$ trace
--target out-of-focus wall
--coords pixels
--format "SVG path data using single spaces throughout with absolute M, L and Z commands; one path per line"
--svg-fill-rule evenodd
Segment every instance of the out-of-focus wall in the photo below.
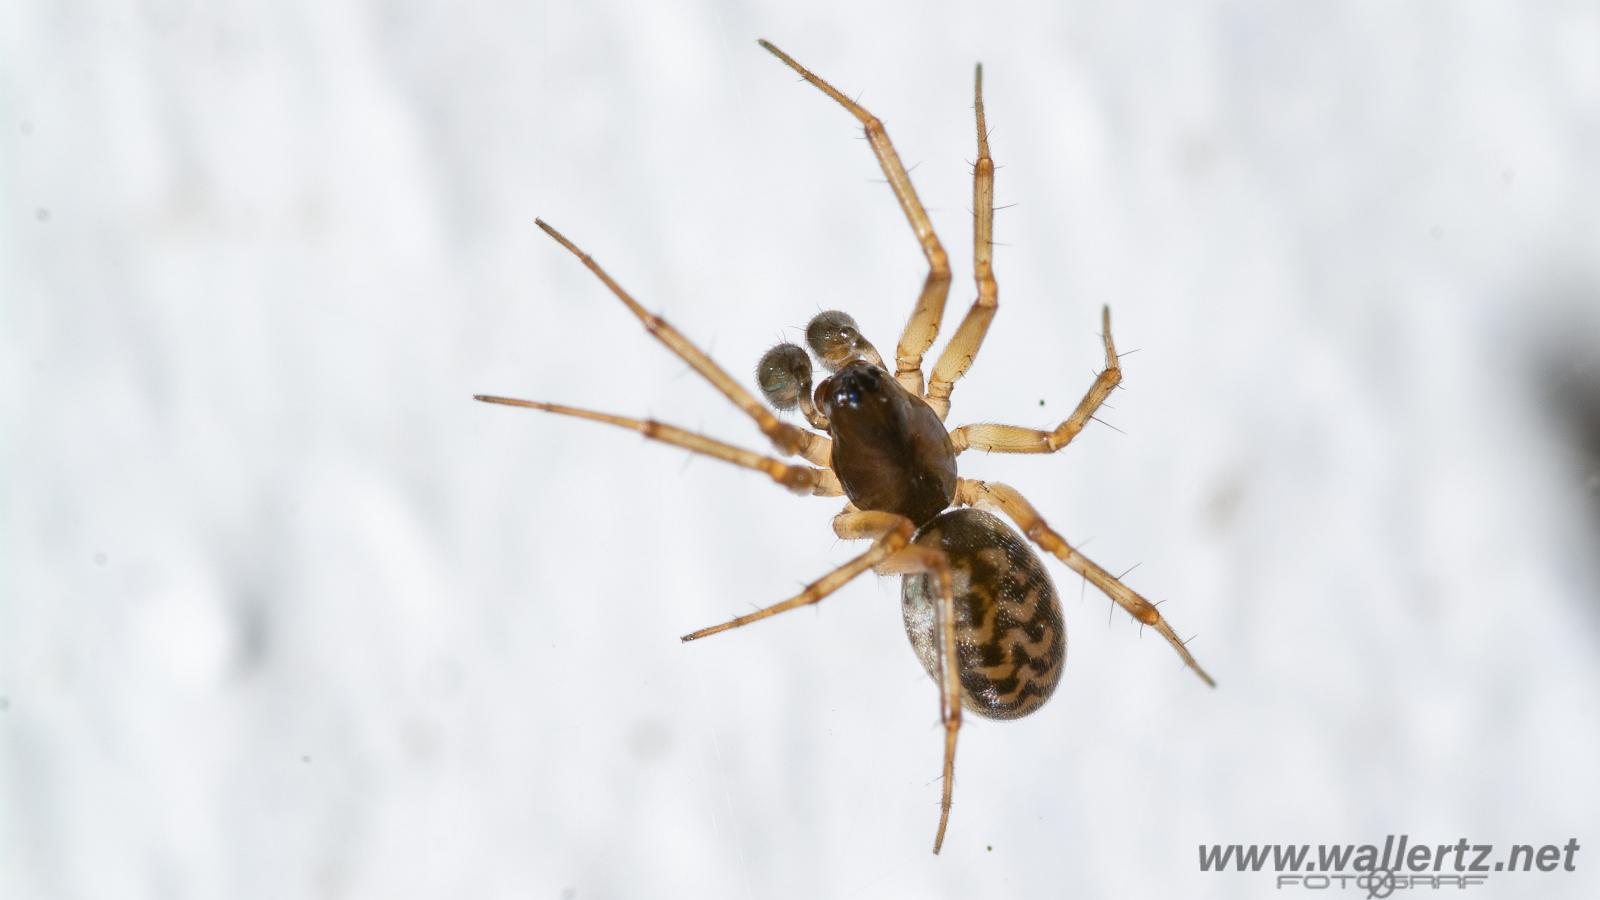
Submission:
M 0 898 L 1280 896 L 1272 874 L 1200 873 L 1196 848 L 1208 842 L 1582 842 L 1575 872 L 1494 875 L 1474 897 L 1594 896 L 1600 685 L 1597 567 L 1600 319 L 1600 11 L 1591 4 L 1009 4 L 529 4 L 19 3 L 0 12 Z M 746 383 L 760 353 L 824 308 L 847 308 L 885 351 L 909 314 L 925 264 L 852 119 L 755 46 L 767 36 L 883 117 L 956 264 L 946 334 L 970 304 L 971 65 L 983 61 L 997 175 L 999 314 L 950 418 L 1047 426 L 1069 414 L 1099 366 L 1098 307 L 1110 304 L 1128 390 L 1057 458 L 963 455 L 963 474 L 1015 483 L 1066 536 L 1161 606 L 1220 684 L 1208 691 L 1165 646 L 1052 561 L 1071 635 L 1067 678 L 1045 709 L 1013 724 L 968 719 L 946 852 L 931 857 L 941 745 L 936 692 L 905 645 L 894 581 L 863 579 L 818 607 L 685 647 L 676 636 L 782 598 L 858 551 L 831 536 L 836 501 L 790 498 L 758 476 L 592 424 L 471 403 L 472 393 L 510 394 L 659 418 L 765 451 L 759 434 L 532 224 L 544 216 Z

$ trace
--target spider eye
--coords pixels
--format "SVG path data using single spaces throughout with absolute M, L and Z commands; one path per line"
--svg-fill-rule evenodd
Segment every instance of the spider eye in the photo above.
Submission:
M 806 335 L 807 342 L 825 367 L 830 371 L 835 371 L 859 356 L 865 344 L 853 318 L 841 311 L 826 311 L 815 316 L 807 326 Z
M 811 388 L 811 362 L 805 351 L 797 345 L 782 342 L 764 354 L 757 366 L 757 382 L 770 404 L 778 410 L 790 410 L 795 408 L 802 398 L 809 395 Z

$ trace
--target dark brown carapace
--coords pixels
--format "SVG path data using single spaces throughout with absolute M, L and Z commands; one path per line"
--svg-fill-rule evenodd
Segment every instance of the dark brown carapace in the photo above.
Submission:
M 833 444 L 831 464 L 847 495 L 858 508 L 899 514 L 920 525 L 950 506 L 958 483 L 954 446 L 942 422 L 925 402 L 902 389 L 882 368 L 857 359 L 818 386 L 819 406 L 827 417 Z
M 1154 605 L 1065 542 L 1022 495 L 1007 485 L 958 477 L 957 455 L 970 448 L 1011 453 L 1055 453 L 1079 434 L 1122 378 L 1106 309 L 1101 310 L 1105 366 L 1071 415 L 1049 430 L 994 424 L 971 424 L 947 430 L 944 423 L 954 385 L 971 366 L 998 307 L 998 288 L 991 266 L 994 168 L 985 131 L 981 66 L 974 83 L 978 159 L 974 167 L 974 269 L 977 297 L 924 382 L 923 358 L 938 335 L 951 278 L 948 258 L 879 119 L 765 40 L 760 44 L 858 118 L 930 266 L 915 307 L 898 343 L 892 371 L 849 315 L 834 310 L 816 315 L 805 330 L 808 350 L 787 342 L 769 350 L 757 365 L 756 380 L 767 401 L 779 411 L 799 409 L 811 429 L 784 423 L 669 323 L 645 310 L 586 254 L 542 220 L 538 225 L 582 261 L 649 331 L 748 415 L 781 453 L 802 457 L 811 465 L 788 463 L 671 425 L 540 402 L 478 395 L 482 401 L 549 411 L 629 428 L 654 439 L 758 471 L 797 493 L 849 498 L 832 523 L 840 538 L 872 540 L 870 548 L 782 602 L 684 636 L 687 642 L 817 602 L 866 571 L 902 575 L 902 609 L 906 631 L 917 657 L 938 686 L 944 731 L 943 786 L 934 853 L 942 847 L 951 806 L 954 758 L 962 708 L 995 720 L 1023 717 L 1042 705 L 1060 682 L 1067 639 L 1055 587 L 1028 541 L 1049 552 L 1163 637 L 1198 676 L 1213 684 Z M 812 355 L 829 374 L 813 390 Z M 996 516 L 975 507 L 987 507 L 1012 520 L 1026 540 Z

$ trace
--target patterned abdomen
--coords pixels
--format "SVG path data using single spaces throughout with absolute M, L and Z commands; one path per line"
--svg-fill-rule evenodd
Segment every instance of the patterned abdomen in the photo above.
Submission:
M 987 718 L 1016 719 L 1040 707 L 1055 689 L 1065 660 L 1066 638 L 1054 584 L 1029 545 L 995 516 L 977 509 L 965 508 L 944 512 L 922 527 L 912 539 L 916 544 L 943 549 L 951 563 L 956 625 L 956 648 L 964 707 Z M 938 580 L 929 574 L 906 575 L 902 585 L 903 615 L 909 640 L 927 672 L 937 680 L 940 639 L 937 628 Z

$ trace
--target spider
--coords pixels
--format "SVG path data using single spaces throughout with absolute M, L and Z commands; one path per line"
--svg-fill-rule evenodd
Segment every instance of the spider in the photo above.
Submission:
M 971 366 L 998 307 L 998 286 L 992 270 L 993 176 L 982 95 L 982 66 L 975 72 L 974 261 L 977 297 L 924 382 L 923 360 L 938 334 L 951 280 L 948 257 L 882 124 L 876 117 L 771 43 L 758 41 L 768 51 L 856 117 L 929 263 L 919 298 L 896 348 L 893 372 L 848 314 L 833 310 L 815 315 L 806 329 L 807 344 L 829 375 L 813 388 L 811 359 L 800 346 L 783 342 L 760 357 L 755 378 L 768 403 L 779 412 L 798 408 L 813 431 L 780 420 L 664 319 L 647 311 L 588 255 L 541 218 L 536 224 L 581 261 L 652 334 L 749 416 L 777 449 L 811 464 L 791 464 L 671 425 L 549 403 L 478 394 L 474 399 L 582 418 L 635 430 L 652 439 L 763 473 L 795 493 L 849 498 L 832 523 L 839 538 L 873 541 L 868 549 L 784 601 L 681 637 L 686 643 L 819 602 L 867 570 L 902 577 L 902 616 L 913 650 L 939 690 L 944 737 L 941 802 L 933 853 L 942 848 L 951 808 L 955 751 L 964 709 L 991 719 L 1014 719 L 1039 709 L 1059 682 L 1065 657 L 1065 634 L 1056 591 L 1043 564 L 1021 537 L 985 507 L 1003 514 L 1031 541 L 1103 591 L 1138 621 L 1157 630 L 1205 684 L 1215 686 L 1155 606 L 1067 543 L 1017 490 L 1004 484 L 957 477 L 956 457 L 968 449 L 1010 453 L 1055 453 L 1074 440 L 1122 378 L 1107 306 L 1100 312 L 1105 365 L 1071 415 L 1050 431 L 990 423 L 944 427 L 953 387 Z

